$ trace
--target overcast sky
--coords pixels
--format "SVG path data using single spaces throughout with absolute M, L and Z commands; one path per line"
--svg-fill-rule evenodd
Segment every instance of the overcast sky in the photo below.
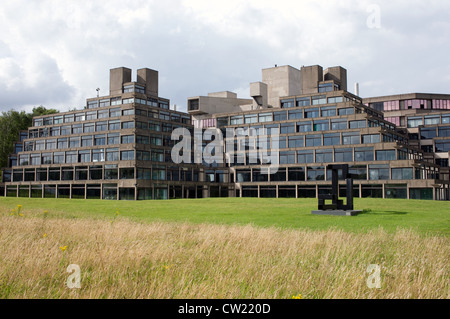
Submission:
M 239 97 L 249 98 L 249 82 L 261 81 L 261 69 L 279 65 L 289 65 L 296 67 L 319 64 L 324 68 L 339 65 L 347 69 L 349 91 L 353 92 L 354 82 L 359 82 L 361 97 L 415 92 L 438 93 L 450 93 L 450 1 L 399 0 L 379 1 L 351 0 L 309 1 L 259 0 L 251 1 L 217 0 L 112 1 L 62 1 L 1 0 L 0 11 L 0 112 L 12 109 L 29 111 L 39 105 L 64 111 L 75 108 L 82 109 L 87 98 L 96 97 L 96 88 L 100 88 L 100 95 L 109 95 L 109 69 L 124 66 L 132 69 L 132 80 L 136 81 L 136 69 L 147 67 L 159 71 L 159 96 L 170 99 L 181 110 L 185 110 L 187 97 L 227 90 L 238 93 Z

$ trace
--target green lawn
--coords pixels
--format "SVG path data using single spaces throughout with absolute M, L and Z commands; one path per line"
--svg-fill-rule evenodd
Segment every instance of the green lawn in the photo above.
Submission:
M 262 227 L 296 228 L 301 229 L 323 230 L 333 227 L 352 232 L 363 232 L 381 227 L 390 232 L 395 231 L 397 227 L 406 228 L 412 228 L 423 234 L 429 234 L 450 236 L 450 202 L 438 201 L 407 200 L 391 199 L 363 199 L 355 198 L 354 203 L 355 209 L 362 209 L 365 213 L 355 216 L 322 216 L 312 215 L 310 211 L 317 208 L 317 199 L 219 198 L 167 200 L 141 201 L 112 201 L 100 200 L 9 198 L 1 197 L 0 202 L 0 209 L 3 214 L 7 214 L 19 204 L 23 206 L 22 210 L 25 216 L 35 214 L 42 214 L 44 210 L 48 210 L 50 216 L 54 215 L 70 218 L 114 218 L 117 209 L 121 218 L 127 217 L 140 222 L 162 221 L 225 224 L 250 224 Z

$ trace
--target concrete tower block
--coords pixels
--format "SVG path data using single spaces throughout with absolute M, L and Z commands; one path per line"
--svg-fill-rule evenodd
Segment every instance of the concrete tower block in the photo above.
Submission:
M 151 95 L 158 96 L 158 71 L 146 68 L 142 68 L 137 70 L 137 83 L 142 84 L 146 86 L 146 93 L 147 95 Z
M 123 67 L 119 67 L 119 68 L 110 69 L 110 95 L 121 94 L 122 94 L 123 83 L 131 82 L 131 69 Z

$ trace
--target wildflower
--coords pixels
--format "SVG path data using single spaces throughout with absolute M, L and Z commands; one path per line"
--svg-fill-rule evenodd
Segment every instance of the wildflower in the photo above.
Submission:
M 173 264 L 169 265 L 164 265 L 164 269 L 166 270 L 170 269 L 173 265 Z
M 48 214 L 48 210 L 44 210 L 43 214 L 44 212 L 44 214 Z
M 296 295 L 298 296 L 293 295 L 292 298 L 293 299 L 303 299 L 302 295 L 300 294 Z
M 17 208 L 20 210 L 22 207 L 23 206 L 19 204 L 18 206 L 17 204 Z
M 63 253 L 67 248 L 68 246 L 67 245 L 65 246 L 60 246 L 59 248 Z
M 47 233 L 44 233 L 43 236 L 43 238 L 47 237 Z

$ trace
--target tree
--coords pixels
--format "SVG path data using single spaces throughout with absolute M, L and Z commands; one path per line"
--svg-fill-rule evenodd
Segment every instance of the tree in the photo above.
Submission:
M 32 113 L 27 113 L 24 111 L 19 112 L 14 110 L 7 111 L 2 113 L 0 117 L 0 167 L 6 167 L 8 163 L 7 164 L 9 154 L 13 153 L 14 149 L 14 143 L 19 141 L 19 132 L 22 130 L 27 130 L 32 124 L 32 118 L 35 116 L 51 114 L 58 113 L 59 111 L 52 109 L 47 109 L 42 106 L 33 108 Z

